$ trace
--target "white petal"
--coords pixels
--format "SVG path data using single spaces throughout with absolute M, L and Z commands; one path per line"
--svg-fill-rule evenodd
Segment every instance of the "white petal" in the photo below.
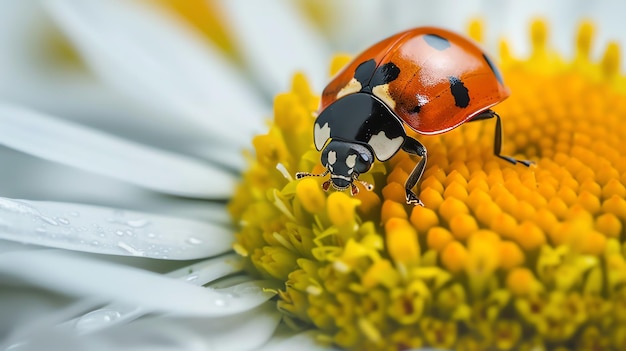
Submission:
M 3 6 L 0 12 L 0 78 L 0 96 L 3 100 L 67 119 L 113 134 L 143 143 L 227 165 L 234 169 L 241 169 L 243 158 L 236 147 L 222 149 L 223 145 L 207 137 L 208 132 L 191 123 L 180 123 L 177 115 L 163 111 L 155 111 L 155 106 L 143 106 L 107 86 L 80 63 L 64 61 L 59 52 L 63 44 L 69 46 L 60 30 L 43 8 L 43 1 L 24 0 Z M 219 153 L 214 149 L 221 149 Z
M 141 186 L 166 193 L 192 197 L 227 197 L 232 191 L 235 181 L 234 177 L 225 171 L 179 155 L 147 147 L 84 127 L 9 105 L 0 103 L 0 144 L 46 159 L 65 164 L 132 183 Z
M 338 351 L 341 349 L 334 347 L 320 344 L 315 339 L 316 332 L 313 331 L 303 332 L 294 335 L 293 332 L 283 332 L 283 334 L 275 335 L 268 344 L 258 350 L 259 351 L 289 351 L 293 350 L 318 351 L 323 351 L 334 350 Z
M 85 313 L 81 313 L 78 317 L 73 318 L 61 324 L 60 327 L 64 327 L 81 333 L 92 332 L 134 320 L 150 312 L 136 306 L 118 302 L 114 302 L 97 309 L 91 309 Z M 241 271 L 243 267 L 242 258 L 234 254 L 227 255 L 207 260 L 188 266 L 179 269 L 167 274 L 168 277 L 181 280 L 196 286 L 201 286 L 220 278 Z
M 15 351 L 54 350 L 72 351 L 77 350 L 117 350 L 121 349 L 127 351 L 172 351 L 231 350 L 235 351 L 256 350 L 270 338 L 280 319 L 273 302 L 268 302 L 245 313 L 217 318 L 169 318 L 160 316 L 145 319 L 123 326 L 95 334 L 77 336 L 67 332 L 54 329 L 43 330 L 37 334 L 30 335 L 28 339 L 23 339 L 11 350 Z M 17 343 L 15 338 L 8 343 Z
M 214 256 L 230 250 L 234 238 L 231 230 L 218 225 L 196 221 L 110 208 L 68 203 L 19 200 L 0 197 L 0 238 L 20 242 L 65 249 L 104 254 L 178 260 L 186 260 Z
M 220 202 L 211 202 L 165 195 L 125 182 L 45 160 L 0 146 L 0 159 L 3 163 L 12 167 L 4 167 L 0 173 L 0 184 L 12 184 L 2 189 L 2 196 L 14 198 L 26 198 L 35 200 L 44 199 L 48 201 L 87 203 L 109 207 L 126 208 L 130 210 L 137 210 L 176 217 L 207 221 L 226 226 L 232 222 L 224 204 Z
M 118 89 L 158 111 L 169 111 L 174 118 L 183 118 L 205 128 L 215 138 L 235 145 L 246 142 L 252 133 L 263 130 L 261 117 L 268 110 L 251 89 L 224 58 L 210 49 L 198 38 L 146 3 L 123 1 L 77 1 L 51 0 L 48 7 L 59 24 L 78 46 L 85 58 L 100 75 Z
M 298 71 L 303 71 L 311 81 L 315 90 L 321 90 L 328 76 L 327 69 L 331 55 L 328 46 L 324 43 L 323 39 L 301 15 L 296 9 L 291 1 L 285 0 L 259 1 L 237 0 L 221 0 L 220 4 L 228 17 L 230 25 L 238 39 L 238 48 L 257 79 L 265 88 L 272 95 L 287 88 L 293 74 Z
M 17 327 L 30 324 L 36 320 L 41 320 L 68 304 L 68 297 L 52 294 L 48 291 L 44 291 L 30 287 L 18 286 L 12 286 L 8 284 L 2 279 L 0 285 L 0 316 L 0 340 L 4 339 L 6 335 Z M 3 349 L 0 344 L 0 350 L 5 350 Z
M 10 277 L 18 278 L 33 285 L 70 295 L 94 297 L 102 301 L 110 300 L 136 306 L 146 311 L 165 312 L 182 316 L 193 316 L 214 317 L 230 315 L 250 310 L 271 298 L 275 294 L 262 289 L 266 287 L 272 287 L 271 283 L 266 281 L 254 281 L 223 289 L 210 289 L 198 287 L 154 273 L 126 266 L 113 264 L 86 258 L 80 255 L 65 251 L 41 250 L 37 251 L 4 253 L 0 255 L 0 274 Z

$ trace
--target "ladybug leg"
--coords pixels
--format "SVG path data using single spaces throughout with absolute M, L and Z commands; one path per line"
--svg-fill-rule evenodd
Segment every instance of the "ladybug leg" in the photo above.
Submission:
M 424 206 L 421 201 L 412 190 L 420 179 L 424 171 L 427 160 L 427 150 L 420 142 L 407 136 L 401 148 L 406 152 L 410 154 L 416 155 L 421 157 L 421 159 L 417 164 L 407 179 L 405 184 L 406 198 L 407 204 L 419 205 Z
M 350 184 L 351 188 L 351 194 L 352 196 L 356 196 L 359 192 L 359 188 L 353 183 Z
M 494 137 L 494 155 L 511 163 L 516 164 L 517 162 L 521 163 L 526 166 L 530 166 L 534 162 L 527 160 L 518 160 L 514 158 L 509 156 L 501 155 L 502 135 L 502 124 L 500 116 L 492 110 L 486 110 L 486 111 L 474 117 L 471 121 L 477 121 L 481 120 L 488 119 L 495 117 L 496 121 Z
M 297 172 L 296 175 L 296 179 L 301 179 L 307 177 L 322 177 L 328 174 L 329 172 L 329 170 L 325 170 L 323 173 L 319 174 L 315 174 L 307 172 Z

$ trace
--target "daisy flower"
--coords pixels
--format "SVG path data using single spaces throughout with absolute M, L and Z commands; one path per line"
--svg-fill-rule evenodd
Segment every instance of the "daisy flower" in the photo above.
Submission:
M 82 350 L 319 349 L 398 350 L 428 348 L 469 350 L 622 349 L 626 342 L 624 315 L 624 227 L 626 219 L 626 159 L 622 156 L 626 91 L 618 45 L 606 38 L 619 38 L 619 3 L 463 2 L 379 2 L 281 1 L 259 2 L 231 1 L 145 2 L 52 0 L 7 5 L 4 35 L 0 90 L 0 140 L 4 164 L 0 205 L 0 279 L 2 299 L 2 349 L 23 350 L 54 349 Z M 343 192 L 323 192 L 317 179 L 294 180 L 295 172 L 319 170 L 319 155 L 312 143 L 313 117 L 333 50 L 355 52 L 395 32 L 419 25 L 436 25 L 467 32 L 498 59 L 512 96 L 496 108 L 504 122 L 504 152 L 536 161 L 530 168 L 507 165 L 492 156 L 493 127 L 487 122 L 464 126 L 439 136 L 418 137 L 429 150 L 430 159 L 417 191 L 425 206 L 406 206 L 402 186 L 415 161 L 401 153 L 362 176 L 376 188 L 353 197 Z M 350 58 L 343 54 L 332 58 L 331 73 L 339 70 Z M 543 14 L 546 21 L 529 20 Z

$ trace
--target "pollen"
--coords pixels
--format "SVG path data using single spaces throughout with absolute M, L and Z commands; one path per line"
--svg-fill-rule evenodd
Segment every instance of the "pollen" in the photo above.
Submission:
M 424 206 L 406 205 L 404 183 L 418 160 L 401 151 L 387 162 L 377 162 L 359 179 L 375 185 L 372 192 L 359 185 L 359 194 L 351 196 L 350 191 L 322 190 L 326 177 L 294 178 L 295 172 L 323 173 L 319 154 L 311 140 L 318 98 L 301 74 L 295 75 L 291 90 L 277 96 L 268 132 L 253 139 L 254 155 L 229 207 L 238 230 L 234 249 L 248 260 L 251 273 L 282 284 L 277 305 L 290 325 L 317 330 L 320 340 L 351 350 L 403 350 L 422 347 L 467 350 L 626 350 L 626 155 L 626 78 L 621 74 L 619 46 L 611 42 L 598 60 L 592 58 L 595 28 L 591 22 L 582 23 L 577 34 L 574 57 L 565 57 L 551 47 L 548 23 L 537 21 L 530 26 L 529 40 L 534 48 L 529 57 L 519 58 L 502 41 L 499 64 L 512 96 L 494 108 L 503 119 L 502 153 L 535 162 L 529 167 L 511 164 L 493 156 L 493 121 L 469 123 L 441 135 L 413 135 L 428 149 L 429 161 L 416 191 Z M 482 21 L 473 21 L 468 32 L 479 41 L 483 36 Z M 344 54 L 333 61 L 330 71 L 334 74 L 350 60 Z

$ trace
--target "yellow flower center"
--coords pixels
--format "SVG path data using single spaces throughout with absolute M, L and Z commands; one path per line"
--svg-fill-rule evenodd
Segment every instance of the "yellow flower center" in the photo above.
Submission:
M 493 124 L 489 121 L 468 124 L 437 136 L 416 136 L 428 149 L 429 161 L 417 193 L 426 206 L 406 206 L 403 185 L 416 160 L 401 152 L 385 163 L 378 163 L 360 178 L 375 185 L 375 191 L 362 191 L 353 198 L 348 192 L 322 191 L 320 178 L 293 179 L 297 171 L 323 172 L 312 138 L 315 109 L 319 101 L 300 74 L 295 76 L 291 91 L 275 98 L 274 119 L 267 134 L 254 138 L 255 155 L 229 208 L 240 227 L 234 249 L 249 259 L 251 272 L 285 283 L 277 305 L 291 324 L 320 330 L 320 340 L 355 350 L 400 350 L 425 346 L 463 350 L 624 349 L 626 345 L 626 155 L 626 79 L 619 74 L 618 46 L 611 44 L 599 64 L 589 60 L 593 26 L 585 24 L 579 29 L 576 58 L 567 61 L 549 49 L 546 25 L 538 21 L 532 25 L 533 54 L 525 61 L 512 58 L 505 43 L 501 45 L 503 74 L 513 96 L 496 107 L 504 122 L 503 154 L 535 160 L 534 167 L 513 166 L 493 156 Z M 474 37 L 480 37 L 480 24 L 474 22 L 469 33 Z M 348 60 L 340 56 L 332 65 L 335 72 Z

